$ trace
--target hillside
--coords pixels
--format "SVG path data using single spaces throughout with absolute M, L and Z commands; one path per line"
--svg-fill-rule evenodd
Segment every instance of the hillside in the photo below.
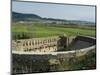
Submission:
M 12 12 L 12 17 L 13 21 L 30 21 L 38 19 L 41 19 L 41 17 L 37 15 L 33 14 L 26 14 L 22 13 Z
M 25 21 L 30 22 L 30 21 L 33 22 L 38 22 L 49 23 L 62 24 L 68 25 L 66 24 L 75 25 L 90 25 L 94 26 L 96 24 L 93 22 L 84 21 L 76 20 L 66 20 L 62 19 L 48 18 L 44 18 L 38 15 L 34 14 L 28 14 L 24 13 L 12 12 L 12 18 L 13 22 Z

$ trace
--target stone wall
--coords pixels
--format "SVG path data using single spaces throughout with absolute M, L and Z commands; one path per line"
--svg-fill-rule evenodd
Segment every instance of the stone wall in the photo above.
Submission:
M 13 40 L 12 43 L 12 50 L 18 51 L 22 51 L 25 52 L 23 51 L 28 52 L 28 51 L 31 52 L 54 52 L 55 50 L 55 52 L 63 49 L 68 47 L 68 46 L 72 41 L 74 38 L 75 37 L 71 38 L 72 37 L 68 38 L 70 37 L 60 36 L 61 37 L 57 36 L 54 36 L 56 37 L 52 37 L 40 38 L 34 38 L 30 39 L 16 40 L 17 41 Z
M 16 73 L 27 73 L 31 72 L 30 73 L 34 72 L 38 72 L 43 71 L 41 72 L 46 71 L 50 71 L 50 69 L 46 66 L 50 66 L 47 64 L 49 59 L 57 59 L 61 60 L 66 59 L 70 60 L 72 58 L 79 57 L 84 55 L 88 55 L 88 53 L 93 52 L 95 52 L 96 47 L 95 42 L 96 44 L 96 39 L 92 37 L 83 36 L 79 36 L 75 38 L 74 37 L 74 42 L 77 40 L 81 40 L 92 43 L 92 44 L 85 48 L 79 49 L 69 51 L 65 51 L 53 52 L 55 51 L 47 52 L 36 52 L 32 51 L 34 52 L 26 51 L 28 52 L 22 51 L 13 50 L 12 53 L 13 61 L 12 59 L 13 63 L 13 72 Z M 39 64 L 38 65 L 34 63 L 37 63 L 38 60 Z M 40 67 L 38 70 L 37 67 Z M 45 64 L 43 63 L 45 60 Z M 44 66 L 44 70 L 43 68 Z M 41 64 L 42 63 L 44 64 Z

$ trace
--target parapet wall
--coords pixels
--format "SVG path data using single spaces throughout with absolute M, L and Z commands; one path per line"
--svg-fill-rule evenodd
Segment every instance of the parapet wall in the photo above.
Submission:
M 95 44 L 96 44 L 96 39 L 94 37 L 86 36 L 77 36 L 76 40 L 82 40 L 88 42 Z
M 61 36 L 54 36 L 52 37 L 38 38 L 27 39 L 17 40 L 13 40 L 12 43 L 12 49 L 13 51 L 17 51 L 22 52 L 20 51 L 25 52 L 27 52 L 25 53 L 30 52 L 56 52 L 65 48 L 67 49 L 67 48 L 71 42 L 72 42 L 75 37 L 71 37 Z
M 81 56 L 86 54 L 91 51 L 95 51 L 96 45 L 95 46 L 96 39 L 92 37 L 84 36 L 79 36 L 75 39 L 79 40 L 83 40 L 88 42 L 93 43 L 93 45 L 86 48 L 74 50 L 68 51 L 52 52 L 30 52 L 16 51 L 12 51 L 12 54 L 17 57 L 19 58 L 23 58 L 24 57 L 32 60 L 35 59 L 44 59 L 57 58 L 65 58 L 77 56 Z

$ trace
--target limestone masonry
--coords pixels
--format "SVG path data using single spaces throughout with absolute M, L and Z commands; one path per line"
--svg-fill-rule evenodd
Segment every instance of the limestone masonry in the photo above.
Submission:
M 70 43 L 74 40 L 75 37 L 71 37 L 69 38 L 70 37 L 60 36 L 54 36 L 52 37 L 38 38 L 27 39 L 19 40 L 15 40 L 17 41 L 13 40 L 12 43 L 12 50 L 18 51 L 29 52 L 55 52 L 59 51 L 63 49 L 66 49 Z

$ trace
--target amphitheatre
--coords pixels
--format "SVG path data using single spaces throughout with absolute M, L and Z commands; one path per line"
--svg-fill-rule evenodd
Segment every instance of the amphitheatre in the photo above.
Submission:
M 30 72 L 31 73 L 38 72 L 51 71 L 55 71 L 53 67 L 52 70 L 50 70 L 47 66 L 43 66 L 47 64 L 42 64 L 42 65 L 40 64 L 47 60 L 49 60 L 50 65 L 49 66 L 55 65 L 59 64 L 59 61 L 55 59 L 63 60 L 64 58 L 68 59 L 73 57 L 77 57 L 85 55 L 90 52 L 94 52 L 96 47 L 96 39 L 94 37 L 86 36 L 81 35 L 72 37 L 67 37 L 66 35 L 63 35 L 59 36 L 54 36 L 42 38 L 36 38 L 28 39 L 16 40 L 12 40 L 12 52 L 14 65 L 13 68 L 13 72 L 16 73 L 26 73 Z M 35 67 L 40 66 L 39 69 L 35 68 L 33 68 L 34 66 L 33 62 L 34 64 L 35 62 Z M 39 61 L 39 63 L 37 66 L 37 61 Z M 19 63 L 20 62 L 22 63 Z

